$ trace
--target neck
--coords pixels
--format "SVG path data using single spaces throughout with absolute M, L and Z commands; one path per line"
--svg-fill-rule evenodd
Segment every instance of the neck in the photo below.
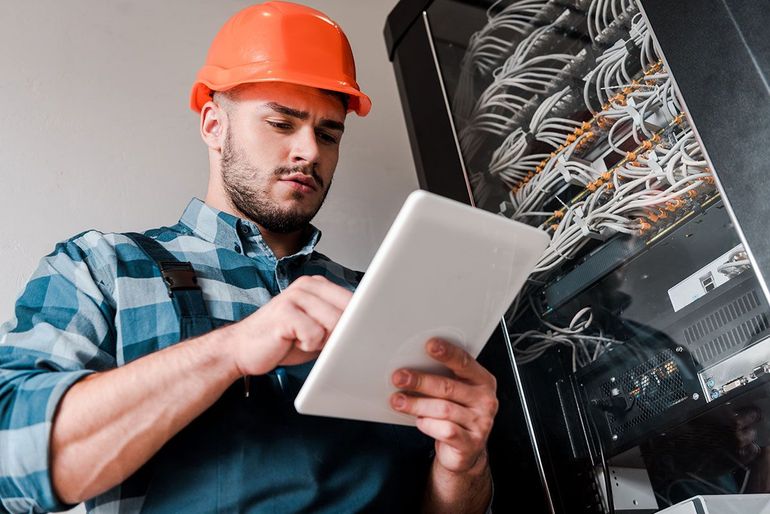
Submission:
M 307 234 L 307 230 L 303 229 L 287 234 L 272 232 L 259 225 L 260 232 L 264 241 L 270 248 L 277 259 L 297 253 L 304 245 Z
M 303 246 L 308 233 L 307 228 L 298 230 L 290 233 L 278 233 L 270 231 L 262 226 L 258 225 L 262 237 L 277 259 L 293 254 L 299 251 Z M 233 215 L 243 219 L 249 219 L 243 213 L 229 202 L 226 195 L 221 187 L 217 188 L 216 182 L 210 181 L 209 188 L 205 200 L 206 204 L 216 209 Z

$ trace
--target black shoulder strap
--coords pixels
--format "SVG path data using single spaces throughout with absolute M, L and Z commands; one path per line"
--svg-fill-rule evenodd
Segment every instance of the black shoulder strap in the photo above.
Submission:
M 127 237 L 131 239 L 159 268 L 170 297 L 180 318 L 189 317 L 209 317 L 201 289 L 198 283 L 196 274 L 190 262 L 184 262 L 177 259 L 157 241 L 147 236 L 137 233 L 124 233 Z

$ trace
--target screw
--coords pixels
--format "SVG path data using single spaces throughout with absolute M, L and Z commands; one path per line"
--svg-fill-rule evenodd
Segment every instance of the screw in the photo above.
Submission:
M 613 434 L 612 436 L 612 440 L 615 441 L 619 440 L 618 439 L 618 435 L 617 434 Z
M 692 398 L 694 400 L 698 400 L 700 397 L 698 393 L 693 393 Z
M 720 396 L 720 392 L 718 390 L 714 389 L 712 389 L 710 393 L 710 395 L 712 399 L 716 399 Z
M 675 351 L 678 353 L 680 353 L 684 351 L 684 348 L 681 346 L 677 346 L 679 347 L 676 347 Z
M 706 382 L 706 386 L 709 388 L 713 388 L 715 384 L 715 380 L 713 378 L 709 378 Z

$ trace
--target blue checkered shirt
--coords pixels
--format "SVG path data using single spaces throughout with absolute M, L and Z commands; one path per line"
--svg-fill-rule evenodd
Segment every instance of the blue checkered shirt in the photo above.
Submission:
M 91 372 L 110 370 L 180 341 L 180 323 L 161 277 L 153 262 L 124 234 L 88 231 L 61 243 L 40 264 L 15 304 L 15 318 L 0 327 L 0 500 L 5 510 L 12 512 L 41 512 L 66 508 L 53 493 L 49 465 L 49 440 L 53 417 L 60 400 L 70 386 Z M 314 228 L 307 244 L 296 254 L 277 260 L 260 235 L 256 224 L 211 208 L 198 199 L 193 199 L 176 225 L 147 231 L 179 260 L 193 263 L 210 316 L 221 320 L 238 321 L 257 310 L 301 275 L 321 275 L 352 291 L 362 276 L 313 251 L 321 233 Z M 109 512 L 125 511 L 118 488 L 96 498 L 89 506 Z

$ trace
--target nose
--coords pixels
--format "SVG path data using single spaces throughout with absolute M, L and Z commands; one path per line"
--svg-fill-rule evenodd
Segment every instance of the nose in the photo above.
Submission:
M 315 132 L 312 127 L 304 127 L 300 130 L 298 130 L 293 134 L 291 154 L 291 162 L 299 165 L 304 164 L 312 164 L 318 162 L 320 151 L 319 146 Z

